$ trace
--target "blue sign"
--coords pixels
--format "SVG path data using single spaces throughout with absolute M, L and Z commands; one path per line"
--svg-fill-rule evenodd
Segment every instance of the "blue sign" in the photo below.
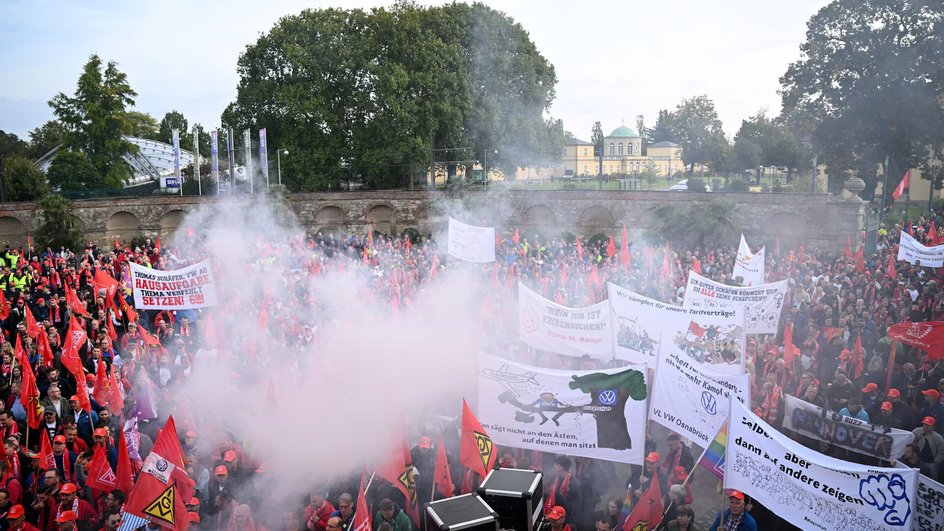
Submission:
M 598 395 L 598 400 L 601 404 L 608 405 L 614 405 L 617 400 L 617 394 L 615 390 L 602 390 Z
M 166 178 L 165 184 L 167 188 L 179 188 L 180 184 L 178 179 L 174 177 L 170 177 Z
M 716 415 L 717 411 L 717 401 L 715 395 L 707 391 L 703 391 L 701 397 L 701 403 L 703 407 L 708 413 L 712 415 Z

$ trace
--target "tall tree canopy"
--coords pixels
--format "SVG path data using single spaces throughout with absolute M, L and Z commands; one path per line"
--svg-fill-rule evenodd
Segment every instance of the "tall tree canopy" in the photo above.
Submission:
M 433 135 L 434 158 L 448 166 L 483 159 L 487 150 L 489 167 L 506 168 L 552 162 L 559 158 L 564 135 L 560 123 L 547 115 L 556 82 L 554 68 L 537 50 L 524 29 L 509 17 L 482 4 L 454 4 L 424 8 L 408 2 L 369 11 L 332 9 L 306 10 L 297 15 L 283 17 L 275 27 L 248 47 L 238 61 L 239 80 L 237 99 L 225 110 L 223 119 L 238 129 L 266 127 L 272 148 L 289 149 L 292 155 L 282 161 L 284 182 L 293 190 L 336 188 L 344 168 L 368 178 L 375 187 L 402 186 L 410 176 L 426 174 Z
M 657 125 L 657 130 L 663 120 L 671 126 L 671 135 L 682 148 L 682 158 L 688 169 L 688 173 L 693 173 L 695 164 L 708 164 L 715 168 L 721 165 L 729 147 L 722 128 L 722 124 L 712 100 L 705 95 L 700 95 L 682 101 L 671 115 L 663 117 L 661 111 Z
M 865 198 L 872 197 L 876 186 L 878 165 L 887 155 L 890 160 L 890 176 L 900 177 L 906 167 L 925 166 L 935 151 L 940 157 L 944 119 L 944 69 L 940 60 L 944 55 L 944 5 L 939 1 L 901 0 L 834 0 L 810 19 L 805 42 L 801 46 L 802 59 L 790 65 L 782 79 L 783 114 L 812 124 L 814 147 L 833 175 L 857 175 L 866 182 Z M 897 183 L 891 177 L 886 193 Z
M 101 177 L 106 186 L 121 186 L 131 175 L 130 169 L 122 157 L 137 150 L 135 145 L 125 140 L 123 136 L 132 132 L 133 124 L 126 108 L 133 106 L 135 93 L 128 83 L 126 75 L 118 70 L 116 63 L 110 62 L 103 67 L 103 61 L 96 55 L 92 55 L 84 67 L 83 72 L 79 78 L 74 97 L 59 93 L 48 102 L 64 129 L 63 142 L 65 148 L 82 152 Z

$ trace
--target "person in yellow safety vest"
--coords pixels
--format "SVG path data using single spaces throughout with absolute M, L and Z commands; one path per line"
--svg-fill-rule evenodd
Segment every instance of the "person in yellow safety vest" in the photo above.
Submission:
M 13 274 L 11 280 L 15 289 L 25 292 L 32 279 L 32 276 L 26 268 L 19 269 L 17 273 Z
M 19 260 L 19 257 L 15 250 L 9 249 L 5 253 L 4 257 L 6 261 L 6 265 L 12 269 L 16 267 Z
M 0 290 L 7 291 L 8 287 L 10 283 L 10 278 L 12 275 L 8 266 L 4 265 L 2 274 L 0 274 Z

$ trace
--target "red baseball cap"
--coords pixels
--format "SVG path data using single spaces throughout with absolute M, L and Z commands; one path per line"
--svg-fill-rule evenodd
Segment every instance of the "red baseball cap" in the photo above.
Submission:
M 900 393 L 898 389 L 893 388 L 888 391 L 887 396 L 890 397 L 900 398 Z
M 646 456 L 645 460 L 648 462 L 658 462 L 661 460 L 661 456 L 656 452 L 651 452 Z
M 934 389 L 930 389 L 922 391 L 922 395 L 927 396 L 934 397 L 935 399 L 939 399 L 941 395 L 940 396 L 940 392 Z
M 90 373 L 86 375 L 86 381 L 89 382 L 94 382 L 96 379 L 96 375 Z
M 69 511 L 64 511 L 54 520 L 58 523 L 63 523 L 77 520 L 76 513 L 71 510 L 67 510 Z
M 223 457 L 223 461 L 227 462 L 231 462 L 236 460 L 237 459 L 237 455 L 235 451 L 229 450 L 224 453 Z
M 886 401 L 881 404 L 881 409 L 886 411 L 890 411 L 894 409 L 891 403 L 887 401 Z
M 185 433 L 185 437 L 193 438 L 197 438 L 197 432 L 193 431 L 194 430 L 190 430 Z
M 70 403 L 72 401 L 77 401 L 79 400 L 77 396 L 78 395 L 72 395 L 69 399 Z
M 554 520 L 558 520 L 562 519 L 566 517 L 566 510 L 561 506 L 558 505 L 551 508 L 546 515 L 546 518 Z
M 25 512 L 24 508 L 21 504 L 17 504 L 12 506 L 9 510 L 7 514 L 7 519 L 14 519 L 21 518 L 25 516 Z
M 931 416 L 926 416 L 922 421 L 923 426 L 924 425 L 933 426 L 937 423 L 936 422 L 935 418 Z
M 745 494 L 744 496 L 743 492 L 737 490 L 731 489 L 729 492 L 728 496 L 731 497 L 741 500 L 745 500 Z
M 214 471 L 215 475 L 228 475 L 228 470 L 225 466 L 221 465 L 220 465 L 216 467 Z
M 431 438 L 426 436 L 419 438 L 419 447 L 423 449 L 430 449 L 431 447 Z
M 65 443 L 67 442 L 65 436 L 61 435 L 56 435 L 53 440 L 53 443 Z
M 93 436 L 97 436 L 106 437 L 107 433 L 105 429 L 103 428 L 96 428 L 93 433 Z
M 73 483 L 66 483 L 61 486 L 60 492 L 64 494 L 73 494 L 77 492 L 77 486 Z
M 879 389 L 877 384 L 870 382 L 862 389 L 863 394 L 864 393 L 869 393 L 875 391 Z

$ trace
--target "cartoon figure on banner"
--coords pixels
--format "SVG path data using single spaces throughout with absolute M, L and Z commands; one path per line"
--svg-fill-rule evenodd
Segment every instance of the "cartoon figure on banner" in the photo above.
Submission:
M 650 337 L 648 331 L 639 327 L 638 323 L 638 316 L 632 318 L 616 315 L 618 323 L 617 344 L 621 347 L 631 349 L 646 355 L 655 356 L 656 348 L 659 341 Z
M 784 294 L 778 291 L 773 298 L 762 304 L 750 304 L 745 306 L 747 326 L 752 329 L 765 328 L 775 328 L 777 324 L 783 306 L 784 298 Z
M 735 325 L 724 326 L 712 325 L 703 326 L 692 319 L 686 332 L 678 332 L 674 339 L 675 345 L 683 352 L 700 363 L 723 365 L 739 364 L 743 354 L 740 348 L 743 331 L 742 327 Z
M 626 450 L 632 448 L 632 441 L 628 431 L 625 409 L 628 400 L 643 401 L 647 398 L 648 392 L 643 373 L 632 368 L 614 374 L 592 373 L 579 376 L 573 375 L 569 384 L 570 389 L 578 390 L 588 395 L 590 400 L 585 404 L 566 404 L 558 400 L 555 394 L 542 389 L 531 403 L 521 401 L 513 390 L 504 391 L 496 398 L 499 402 L 516 408 L 515 421 L 528 424 L 537 420 L 535 414 L 541 417 L 543 425 L 548 419 L 548 414 L 553 413 L 551 420 L 558 426 L 571 427 L 579 430 L 581 418 L 585 415 L 591 415 L 595 420 L 597 434 L 597 447 L 619 450 Z M 497 379 L 487 375 L 485 369 L 479 373 L 486 378 Z
M 876 507 L 879 511 L 885 510 L 884 522 L 890 525 L 904 526 L 911 514 L 911 504 L 903 477 L 899 474 L 893 474 L 889 476 L 884 476 L 871 475 L 860 481 L 859 494 L 867 504 Z
M 522 396 L 518 389 L 522 384 L 526 384 L 531 387 L 535 388 L 539 387 L 539 383 L 535 380 L 536 372 L 527 372 L 519 374 L 510 371 L 507 364 L 503 364 L 498 370 L 488 369 L 483 369 L 479 372 L 483 377 L 497 381 L 516 396 Z

